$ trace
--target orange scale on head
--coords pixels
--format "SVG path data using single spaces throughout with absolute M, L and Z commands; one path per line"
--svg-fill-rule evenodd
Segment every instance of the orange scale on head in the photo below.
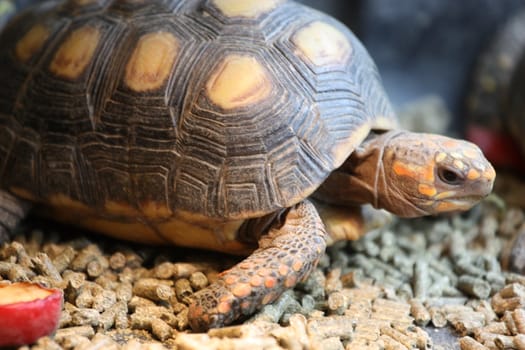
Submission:
M 476 169 L 470 169 L 467 174 L 467 178 L 470 180 L 474 180 L 478 179 L 481 175 Z
M 454 149 L 458 148 L 459 147 L 459 143 L 458 141 L 453 139 L 449 139 L 442 143 L 443 146 L 447 148 Z
M 438 164 L 439 163 L 443 161 L 447 158 L 447 154 L 445 152 L 441 152 L 436 155 L 435 160 Z
M 418 192 L 428 197 L 432 197 L 437 194 L 437 191 L 435 187 L 430 185 L 423 184 L 419 184 L 418 187 Z
M 435 167 L 433 163 L 430 163 L 428 166 L 422 169 L 422 177 L 425 181 L 430 183 L 434 182 L 435 178 Z
M 461 159 L 463 158 L 463 154 L 459 152 L 451 152 L 451 156 L 455 159 Z
M 437 205 L 437 209 L 441 212 L 445 212 L 452 211 L 457 209 L 456 205 L 450 202 L 442 202 Z
M 416 173 L 415 169 L 412 169 L 409 165 L 405 164 L 400 161 L 395 161 L 393 164 L 393 170 L 397 175 L 402 176 L 407 176 L 413 178 L 415 177 L 417 173 Z
M 464 156 L 471 159 L 476 159 L 480 157 L 479 153 L 476 149 L 472 148 L 468 148 L 462 151 L 462 152 Z
M 464 169 L 465 165 L 465 163 L 458 159 L 455 159 L 453 163 L 455 167 L 461 170 Z
M 486 170 L 484 171 L 483 176 L 487 179 L 489 180 L 493 180 L 496 176 L 496 174 L 495 169 L 491 166 Z

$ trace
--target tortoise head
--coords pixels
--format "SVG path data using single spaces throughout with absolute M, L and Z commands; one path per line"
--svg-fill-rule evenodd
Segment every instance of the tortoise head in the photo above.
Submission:
M 372 133 L 352 154 L 341 167 L 332 173 L 316 194 L 318 198 L 335 204 L 368 203 L 403 217 L 412 217 L 468 210 L 491 192 L 495 178 L 495 171 L 477 146 L 469 142 L 432 134 L 414 133 L 406 131 L 389 131 L 381 134 Z
M 469 209 L 491 193 L 496 174 L 494 169 L 477 146 L 467 141 L 455 139 L 439 135 L 415 133 L 403 131 L 385 133 L 384 138 L 382 156 L 381 160 L 382 166 L 382 184 L 376 186 L 378 205 L 398 215 L 406 217 L 424 215 L 431 215 L 447 212 L 463 211 Z

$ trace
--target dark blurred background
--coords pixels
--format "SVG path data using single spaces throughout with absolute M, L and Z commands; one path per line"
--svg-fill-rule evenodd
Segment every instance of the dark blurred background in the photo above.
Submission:
M 463 100 L 476 59 L 503 22 L 520 8 L 525 8 L 524 0 L 390 0 L 364 0 L 360 1 L 326 0 L 321 1 L 304 0 L 300 2 L 332 14 L 353 29 L 365 44 L 379 67 L 386 89 L 394 104 L 398 106 L 423 95 L 434 94 L 441 96 L 456 117 L 461 118 Z
M 361 38 L 379 67 L 386 89 L 394 104 L 398 106 L 422 96 L 433 94 L 441 96 L 455 117 L 456 123 L 461 122 L 463 100 L 476 59 L 503 22 L 520 8 L 525 8 L 525 0 L 362 0 L 298 0 L 300 2 L 333 15 L 348 26 Z M 0 3 L 13 3 L 18 8 L 43 0 L 0 0 Z

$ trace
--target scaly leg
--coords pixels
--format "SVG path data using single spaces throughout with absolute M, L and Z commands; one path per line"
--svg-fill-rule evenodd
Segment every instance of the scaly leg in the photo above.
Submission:
M 10 235 L 14 228 L 17 226 L 21 219 L 25 217 L 30 208 L 30 204 L 26 201 L 20 199 L 16 197 L 5 191 L 0 190 L 0 244 L 1 244 L 10 239 Z
M 249 315 L 259 308 L 277 299 L 286 289 L 294 287 L 297 283 L 306 279 L 318 262 L 326 247 L 326 235 L 324 226 L 314 206 L 307 200 L 291 208 L 287 214 L 284 223 L 281 227 L 272 229 L 259 240 L 259 248 L 244 260 L 230 269 L 221 273 L 219 279 L 214 283 L 195 294 L 195 299 L 189 310 L 190 325 L 194 331 L 202 331 L 212 328 L 228 325 L 240 317 Z

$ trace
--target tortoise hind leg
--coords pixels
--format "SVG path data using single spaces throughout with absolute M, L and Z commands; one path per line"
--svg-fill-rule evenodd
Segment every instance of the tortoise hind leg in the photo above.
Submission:
M 196 293 L 194 301 L 190 307 L 189 314 L 190 324 L 193 330 L 202 331 L 212 328 L 226 325 L 243 316 L 249 315 L 262 306 L 271 302 L 280 296 L 283 291 L 294 286 L 299 282 L 305 279 L 316 265 L 324 251 L 326 246 L 326 235 L 324 226 L 314 206 L 307 200 L 293 207 L 286 215 L 284 223 L 281 227 L 272 229 L 259 240 L 259 248 L 244 260 L 230 269 L 221 273 L 218 280 L 206 288 Z
M 10 235 L 14 228 L 17 226 L 21 219 L 25 217 L 30 208 L 30 204 L 26 201 L 20 199 L 16 197 L 5 191 L 0 190 L 0 244 L 1 244 L 10 239 Z

